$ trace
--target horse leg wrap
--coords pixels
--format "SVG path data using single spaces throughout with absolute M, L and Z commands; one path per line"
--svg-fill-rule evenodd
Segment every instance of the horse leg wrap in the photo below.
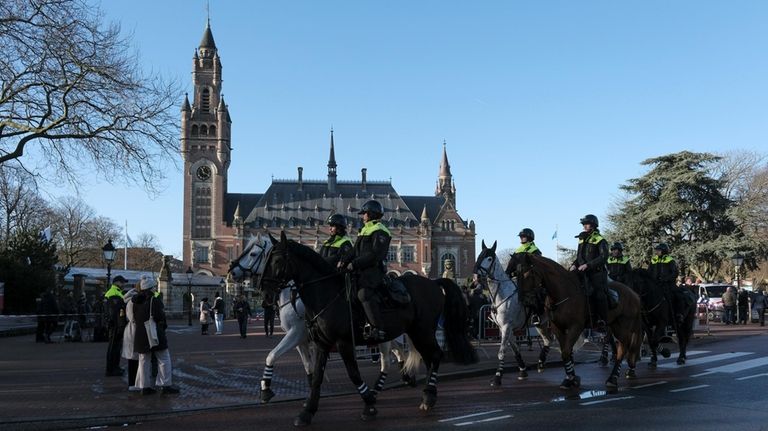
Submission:
M 357 390 L 361 397 L 365 400 L 370 397 L 374 395 L 370 393 L 370 392 L 369 388 L 365 382 L 363 382 L 359 387 L 358 385 Z
M 375 385 L 374 390 L 376 392 L 381 392 L 383 389 L 383 387 L 388 375 L 388 373 L 384 372 L 380 372 L 379 378 L 378 379 Z
M 617 361 L 614 366 L 612 374 L 612 376 L 617 377 L 617 379 L 621 372 L 622 364 Z
M 564 364 L 565 371 L 568 378 L 572 378 L 576 376 L 575 370 L 574 363 L 572 359 L 568 359 Z
M 524 370 L 527 368 L 523 358 L 522 355 L 518 354 L 517 354 L 515 358 L 517 362 L 518 366 L 518 367 L 520 370 Z
M 269 365 L 267 365 L 264 370 L 261 383 L 262 387 L 262 389 L 268 388 L 270 386 L 272 378 L 273 378 L 273 366 Z
M 541 351 L 538 359 L 540 363 L 541 362 L 546 362 L 547 358 L 550 348 L 549 346 L 544 346 Z
M 500 360 L 497 367 L 496 374 L 498 376 L 502 376 L 504 372 L 504 361 L 502 360 Z
M 437 373 L 436 371 L 432 371 L 429 378 L 427 384 L 427 388 L 426 386 L 425 391 L 427 391 L 431 389 L 434 393 L 436 393 Z

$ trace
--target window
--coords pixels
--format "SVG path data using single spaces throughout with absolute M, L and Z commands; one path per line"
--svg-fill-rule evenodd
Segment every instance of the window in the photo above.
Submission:
M 216 137 L 216 126 L 212 125 L 211 124 L 208 131 L 210 136 Z
M 415 250 L 414 246 L 402 246 L 401 248 L 402 258 L 402 262 L 405 263 L 409 263 L 414 262 L 414 254 Z
M 207 113 L 210 112 L 210 91 L 208 88 L 204 88 L 202 92 L 202 111 Z
M 199 246 L 195 248 L 195 255 L 194 257 L 195 263 L 208 263 L 209 259 L 209 247 Z
M 397 262 L 397 251 L 398 251 L 396 246 L 390 246 L 387 254 L 386 261 L 389 262 Z
M 195 194 L 193 198 L 193 234 L 195 238 L 209 238 L 211 234 L 211 190 L 210 186 L 195 187 Z
M 191 129 L 191 135 L 193 136 L 197 136 L 199 133 L 199 129 L 197 125 L 193 125 Z
M 202 136 L 206 136 L 208 133 L 208 129 L 206 125 L 202 125 L 200 128 L 200 135 Z
M 227 246 L 227 250 L 228 262 L 232 262 L 235 259 L 234 250 L 232 246 Z

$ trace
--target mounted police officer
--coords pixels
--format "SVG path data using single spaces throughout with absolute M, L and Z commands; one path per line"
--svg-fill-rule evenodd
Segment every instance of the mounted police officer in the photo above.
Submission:
M 579 220 L 583 227 L 583 231 L 575 237 L 579 239 L 576 258 L 571 267 L 571 271 L 577 271 L 581 279 L 586 282 L 586 289 L 592 301 L 597 319 L 596 326 L 597 330 L 603 330 L 607 322 L 608 311 L 607 284 L 607 275 L 606 264 L 609 252 L 607 242 L 600 234 L 598 228 L 599 224 L 596 215 L 588 214 Z
M 123 292 L 123 286 L 127 281 L 123 276 L 119 275 L 112 280 L 112 284 L 104 296 L 106 304 L 105 307 L 108 335 L 108 343 L 106 367 L 106 376 L 122 376 L 124 371 L 120 366 L 120 359 L 121 353 L 123 332 L 127 322 L 125 315 L 125 304 Z
M 607 260 L 607 264 L 608 274 L 611 279 L 626 284 L 627 276 L 632 270 L 631 264 L 629 258 L 623 255 L 623 246 L 621 242 L 614 242 L 610 248 L 610 256 Z
M 511 277 L 509 278 L 516 276 L 517 268 L 520 258 L 526 254 L 531 254 L 539 256 L 543 254 L 534 243 L 535 235 L 533 230 L 529 228 L 523 228 L 518 235 L 521 245 L 515 250 L 508 263 L 505 273 Z M 539 310 L 534 310 L 533 307 L 525 306 L 529 308 L 529 312 L 532 313 L 531 321 L 533 325 L 537 325 L 540 323 L 540 319 L 539 315 L 544 312 L 543 308 Z
M 349 256 L 344 256 L 338 265 L 339 269 L 344 268 L 355 273 L 357 278 L 358 296 L 370 324 L 371 328 L 368 338 L 373 341 L 386 339 L 386 334 L 383 329 L 384 323 L 381 315 L 378 291 L 383 282 L 383 278 L 386 273 L 385 263 L 391 238 L 391 234 L 381 221 L 384 212 L 382 204 L 375 200 L 369 200 L 363 204 L 358 214 L 362 215 L 364 224 L 359 233 L 354 246 L 354 252 Z
M 676 282 L 679 274 L 679 270 L 674 259 L 670 254 L 670 247 L 665 243 L 659 243 L 654 248 L 654 255 L 651 260 L 648 270 L 655 281 L 663 290 L 665 296 L 673 311 L 675 321 L 678 325 L 682 324 L 685 308 L 689 301 L 688 295 L 687 295 L 679 289 Z
M 345 217 L 340 214 L 332 214 L 327 221 L 329 228 L 330 237 L 324 242 L 320 250 L 321 256 L 330 264 L 335 267 L 337 266 L 342 257 L 350 255 L 353 249 L 353 245 L 351 240 L 346 233 L 347 222 Z

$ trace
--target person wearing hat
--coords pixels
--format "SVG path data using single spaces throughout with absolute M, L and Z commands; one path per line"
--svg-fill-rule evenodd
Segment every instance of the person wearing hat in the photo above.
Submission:
M 667 243 L 659 243 L 654 248 L 654 255 L 651 260 L 648 270 L 651 276 L 658 286 L 662 287 L 666 299 L 671 306 L 675 323 L 678 325 L 682 324 L 685 309 L 689 296 L 678 290 L 677 279 L 679 275 L 679 270 L 674 259 L 670 254 L 670 249 Z
M 209 297 L 203 297 L 200 303 L 200 313 L 199 318 L 201 325 L 201 335 L 208 335 L 208 330 L 209 326 L 212 321 L 211 315 L 212 309 L 211 305 L 209 303 Z
M 354 246 L 354 252 L 347 256 L 342 257 L 337 267 L 353 272 L 356 276 L 358 291 L 358 296 L 370 324 L 370 330 L 365 334 L 370 341 L 384 341 L 387 335 L 384 330 L 384 323 L 380 311 L 379 296 L 377 291 L 382 284 L 386 271 L 385 263 L 391 239 L 391 235 L 388 229 L 381 221 L 384 212 L 382 204 L 375 200 L 369 200 L 363 204 L 358 214 L 362 216 L 364 224 L 359 233 Z
M 525 254 L 531 254 L 539 256 L 543 254 L 534 243 L 535 235 L 534 231 L 529 228 L 523 228 L 518 235 L 521 244 L 510 257 L 505 273 L 511 278 L 516 277 L 518 263 Z M 526 307 L 531 315 L 531 324 L 538 326 L 540 323 L 540 316 L 543 311 L 543 306 L 541 309 L 537 310 L 530 309 L 527 305 Z
M 576 271 L 590 296 L 597 319 L 595 326 L 597 330 L 604 330 L 608 320 L 607 276 L 606 264 L 609 252 L 607 242 L 601 235 L 598 229 L 599 223 L 597 217 L 592 214 L 588 214 L 579 220 L 584 230 L 575 237 L 579 239 L 576 257 L 571 267 L 571 271 Z
M 629 258 L 623 255 L 623 246 L 621 242 L 614 242 L 610 248 L 610 256 L 607 260 L 608 275 L 613 280 L 621 283 L 625 283 L 629 274 L 632 270 L 631 264 Z
M 117 275 L 113 280 L 109 289 L 104 296 L 106 302 L 105 306 L 108 336 L 108 345 L 106 359 L 106 376 L 122 376 L 124 371 L 120 366 L 122 339 L 126 322 L 125 317 L 125 304 L 123 294 L 123 287 L 127 280 L 121 275 Z
M 158 373 L 154 385 L 164 394 L 178 394 L 180 390 L 172 385 L 172 366 L 166 333 L 167 323 L 162 300 L 154 295 L 157 288 L 157 283 L 153 277 L 143 276 L 139 285 L 139 292 L 132 298 L 133 308 L 133 315 L 135 320 L 136 328 L 134 343 L 134 350 L 139 356 L 138 372 L 136 378 L 136 386 L 141 389 L 142 396 L 152 394 L 157 391 L 152 384 L 152 373 L 151 368 L 152 356 L 153 352 L 158 362 Z M 151 318 L 156 322 L 157 338 L 158 343 L 153 347 L 150 343 L 149 336 L 145 323 Z
M 347 256 L 352 252 L 353 246 L 351 239 L 347 236 L 346 231 L 347 224 L 346 219 L 342 214 L 332 214 L 327 221 L 330 236 L 323 244 L 320 250 L 320 255 L 332 266 L 336 267 L 343 256 Z

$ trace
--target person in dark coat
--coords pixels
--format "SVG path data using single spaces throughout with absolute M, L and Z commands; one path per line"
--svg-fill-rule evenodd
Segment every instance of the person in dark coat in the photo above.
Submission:
M 112 284 L 104 296 L 106 302 L 105 307 L 107 329 L 109 338 L 107 351 L 106 376 L 123 376 L 124 369 L 120 367 L 120 363 L 122 340 L 126 323 L 125 312 L 125 304 L 123 296 L 123 286 L 127 281 L 123 276 L 119 275 L 113 279 Z
M 329 217 L 327 223 L 329 226 L 329 232 L 330 236 L 323 244 L 320 250 L 320 255 L 330 264 L 335 268 L 342 258 L 352 253 L 353 245 L 351 240 L 346 234 L 347 222 L 346 217 L 340 214 L 334 214 Z
M 571 271 L 577 272 L 579 279 L 584 283 L 592 301 L 597 318 L 596 329 L 604 330 L 607 323 L 608 313 L 607 272 L 606 265 L 609 253 L 607 242 L 600 234 L 598 229 L 599 223 L 596 215 L 588 214 L 579 220 L 583 227 L 583 231 L 575 237 L 579 239 L 576 257 L 571 267 Z
M 136 386 L 141 389 L 143 395 L 154 394 L 156 390 L 151 383 L 152 375 L 151 368 L 152 354 L 154 353 L 158 361 L 158 372 L 155 384 L 163 394 L 174 394 L 179 393 L 179 389 L 172 386 L 172 366 L 166 333 L 167 323 L 162 300 L 155 296 L 157 284 L 153 278 L 143 276 L 140 283 L 140 292 L 133 297 L 133 312 L 136 325 L 136 330 L 134 342 L 134 352 L 139 354 L 139 367 L 136 379 Z M 151 318 L 156 322 L 158 345 L 151 346 L 145 323 Z
M 737 297 L 738 315 L 738 323 L 741 324 L 746 325 L 748 321 L 749 317 L 749 293 L 745 288 L 741 288 L 738 293 Z
M 237 300 L 234 304 L 234 311 L 236 319 L 237 319 L 241 338 L 246 338 L 247 332 L 247 326 L 248 320 L 252 315 L 250 307 L 244 295 L 240 295 Z
M 276 311 L 275 301 L 274 294 L 270 293 L 265 293 L 264 299 L 262 301 L 261 305 L 264 312 L 264 331 L 266 337 L 272 337 L 274 330 L 274 323 Z
M 477 285 L 473 290 L 468 300 L 469 304 L 470 322 L 470 330 L 473 338 L 478 337 L 480 326 L 482 322 L 480 315 L 480 311 L 482 307 L 490 302 L 483 292 L 482 285 Z
M 632 271 L 632 267 L 629 258 L 623 255 L 623 244 L 620 242 L 614 242 L 610 248 L 610 256 L 607 261 L 608 276 L 613 280 L 621 283 L 625 283 L 628 274 Z

